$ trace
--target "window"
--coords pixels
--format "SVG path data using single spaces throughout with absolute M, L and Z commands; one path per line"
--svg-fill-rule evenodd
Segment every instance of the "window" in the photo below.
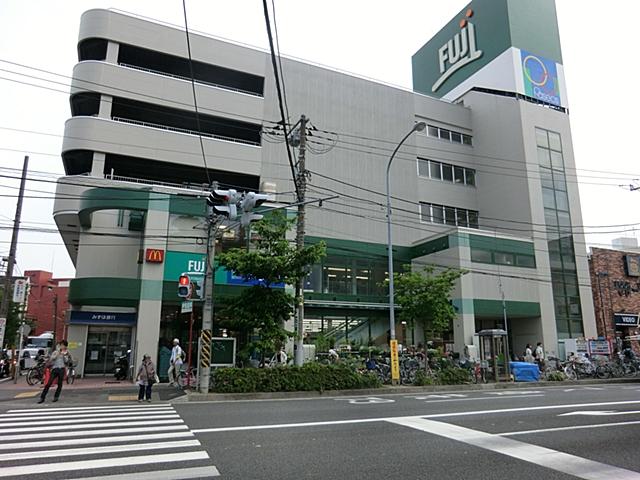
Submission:
M 418 175 L 421 176 L 429 178 L 429 161 L 424 159 L 419 158 L 418 161 Z
M 554 151 L 550 151 L 551 162 L 551 166 L 553 169 L 562 170 L 564 169 L 564 166 L 562 153 Z
M 546 130 L 545 130 L 537 128 L 535 129 L 536 135 L 536 144 L 539 146 L 547 148 L 549 147 L 549 144 Z
M 555 192 L 556 208 L 559 210 L 565 211 L 569 211 L 569 205 L 567 193 L 563 191 L 556 190 Z M 547 189 L 542 189 L 545 190 Z
M 442 164 L 442 180 L 452 182 L 453 180 L 453 166 L 448 164 Z
M 553 189 L 554 187 L 552 174 L 550 169 L 540 167 L 542 168 L 538 169 L 540 170 L 540 176 L 543 189 L 544 188 L 548 188 Z
M 535 268 L 535 257 L 530 255 L 523 255 L 519 254 L 517 255 L 516 256 L 516 265 L 520 267 L 533 268 Z
M 543 206 L 546 208 L 553 209 L 555 208 L 554 189 L 542 188 Z
M 465 180 L 464 179 L 464 169 L 461 167 L 456 167 L 458 166 L 454 167 L 454 182 L 460 184 L 464 184 Z
M 445 206 L 434 204 L 420 203 L 420 211 L 421 221 L 439 224 L 444 224 L 454 226 L 474 228 L 478 228 L 478 212 L 471 210 L 449 206 Z
M 119 227 L 123 227 L 124 225 L 124 221 L 125 211 L 123 210 L 118 210 L 117 219 L 117 226 Z
M 454 143 L 472 146 L 472 136 L 459 132 L 453 131 L 435 126 L 429 125 L 427 129 L 428 136 L 448 141 Z
M 471 251 L 471 261 L 478 263 L 492 263 L 492 253 L 489 251 L 480 249 L 472 248 Z
M 465 169 L 465 184 L 471 186 L 476 186 L 475 179 L 475 170 L 469 169 Z
M 496 264 L 505 265 L 515 265 L 515 261 L 514 254 L 510 253 L 500 252 L 494 252 L 494 260 Z
M 440 180 L 442 178 L 441 171 L 441 164 L 438 162 L 433 161 L 429 161 L 430 169 L 430 176 L 432 179 L 436 179 Z
M 537 147 L 538 158 L 538 162 L 540 166 L 549 168 L 551 167 L 551 163 L 550 154 L 549 150 L 541 147 Z
M 549 148 L 556 151 L 560 152 L 562 151 L 560 135 L 558 133 L 549 131 L 548 133 L 549 137 Z

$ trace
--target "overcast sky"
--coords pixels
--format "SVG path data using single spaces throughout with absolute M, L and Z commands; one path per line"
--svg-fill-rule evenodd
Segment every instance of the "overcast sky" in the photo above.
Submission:
M 19 181 L 8 177 L 18 177 L 24 155 L 30 155 L 30 177 L 45 181 L 28 181 L 26 195 L 49 197 L 43 199 L 25 198 L 16 274 L 33 269 L 53 270 L 55 277 L 72 277 L 75 271 L 58 234 L 46 232 L 55 228 L 52 217 L 53 176 L 42 172 L 63 174 L 60 152 L 65 121 L 69 116 L 68 78 L 77 59 L 76 47 L 80 14 L 91 8 L 117 8 L 183 26 L 182 0 L 0 0 L 0 255 L 8 253 Z M 573 138 L 587 240 L 591 245 L 606 246 L 615 237 L 635 237 L 640 223 L 640 191 L 632 192 L 617 185 L 633 183 L 640 175 L 636 144 L 639 138 L 637 115 L 640 110 L 640 96 L 633 89 L 640 77 L 635 55 L 638 43 L 634 26 L 637 0 L 595 1 L 556 0 L 569 100 Z M 469 2 L 465 0 L 322 0 L 275 0 L 281 53 L 411 89 L 411 55 Z M 187 0 L 189 28 L 262 48 L 268 48 L 261 0 Z

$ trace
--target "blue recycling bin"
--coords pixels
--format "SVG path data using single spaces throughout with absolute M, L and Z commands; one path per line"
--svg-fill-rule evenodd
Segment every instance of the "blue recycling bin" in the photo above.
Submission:
M 511 362 L 510 367 L 515 381 L 526 382 L 537 382 L 540 377 L 540 371 L 537 364 L 534 364 L 526 362 Z

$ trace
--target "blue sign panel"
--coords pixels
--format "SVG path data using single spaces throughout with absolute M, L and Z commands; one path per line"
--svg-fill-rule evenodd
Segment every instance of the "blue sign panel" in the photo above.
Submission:
M 247 285 L 245 286 L 265 285 L 264 280 L 260 279 L 247 280 L 242 276 L 236 275 L 231 271 L 226 271 L 227 276 L 226 283 L 232 285 Z M 285 284 L 282 282 L 270 285 L 273 288 L 284 288 Z
M 521 50 L 521 59 L 525 94 L 529 96 L 550 104 L 561 106 L 560 89 L 557 68 L 555 62 L 523 50 Z
M 107 312 L 75 311 L 70 311 L 69 323 L 72 324 L 110 325 L 120 325 L 135 326 L 137 313 Z

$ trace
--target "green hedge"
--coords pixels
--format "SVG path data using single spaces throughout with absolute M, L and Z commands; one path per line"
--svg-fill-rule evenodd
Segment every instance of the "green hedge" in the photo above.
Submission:
M 377 376 L 368 373 L 362 374 L 346 366 L 340 365 L 322 365 L 314 363 L 309 363 L 300 367 L 292 366 L 260 369 L 252 368 L 224 368 L 216 369 L 213 373 L 213 384 L 212 391 L 218 393 L 278 392 L 283 391 L 317 391 L 351 389 L 376 388 L 382 386 Z

